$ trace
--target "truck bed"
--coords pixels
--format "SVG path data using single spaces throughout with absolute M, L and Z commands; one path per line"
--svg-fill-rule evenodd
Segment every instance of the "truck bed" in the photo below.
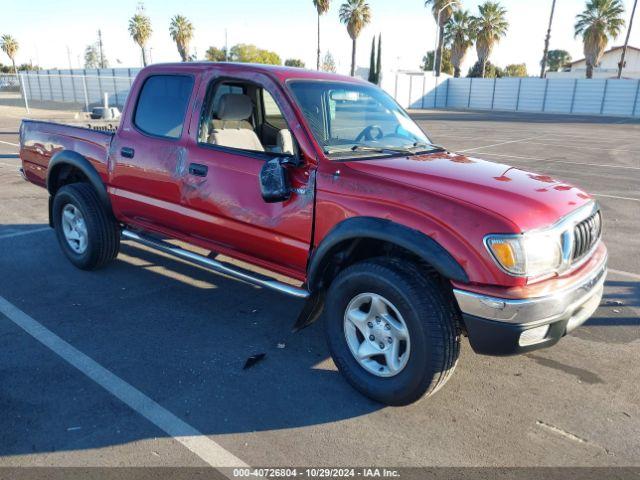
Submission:
M 20 155 L 23 171 L 26 179 L 40 186 L 45 186 L 48 165 L 51 158 L 55 153 L 64 150 L 71 150 L 85 157 L 96 169 L 102 178 L 106 181 L 107 163 L 109 147 L 117 126 L 117 121 L 107 121 L 79 120 L 63 123 L 28 120 L 23 120 L 20 131 Z

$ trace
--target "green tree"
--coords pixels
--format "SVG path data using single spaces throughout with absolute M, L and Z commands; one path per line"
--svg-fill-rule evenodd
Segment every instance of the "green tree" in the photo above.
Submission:
M 128 29 L 131 36 L 141 49 L 142 52 L 143 66 L 147 67 L 146 45 L 152 33 L 152 30 L 150 18 L 145 14 L 144 7 L 140 6 L 137 13 L 130 19 Z
M 209 61 L 216 62 L 225 62 L 227 59 L 227 53 L 225 48 L 220 49 L 211 45 L 205 52 L 205 59 Z
M 17 76 L 17 70 L 15 61 L 15 57 L 19 48 L 18 42 L 11 36 L 5 33 L 0 39 L 0 47 L 3 52 L 9 57 L 12 63 L 14 72 L 15 72 Z
M 547 55 L 547 63 L 549 71 L 558 71 L 566 66 L 571 62 L 572 58 L 568 51 L 562 50 L 550 50 Z
M 91 44 L 93 45 L 89 45 L 85 48 L 84 59 L 84 69 L 96 69 L 100 67 L 100 62 L 98 48 L 95 44 Z
M 528 75 L 526 64 L 522 63 L 523 64 L 511 64 L 506 66 L 504 70 L 504 77 L 527 77 Z
M 442 63 L 444 44 L 444 37 L 445 27 L 452 15 L 455 9 L 460 7 L 460 0 L 426 0 L 424 4 L 427 7 L 431 6 L 433 16 L 439 30 L 438 42 L 435 69 L 436 76 L 439 76 L 442 70 Z
M 325 72 L 334 73 L 336 72 L 336 64 L 333 56 L 330 52 L 326 52 L 321 65 L 321 70 Z
M 470 69 L 467 76 L 471 78 L 501 78 L 505 76 L 504 70 L 488 61 L 484 65 L 478 60 Z M 484 74 L 482 73 L 484 68 Z
M 479 6 L 479 16 L 473 18 L 473 27 L 477 53 L 480 64 L 480 76 L 485 77 L 485 67 L 495 45 L 500 39 L 506 35 L 509 25 L 506 19 L 506 11 L 498 2 L 488 1 Z
M 451 62 L 453 66 L 455 77 L 461 77 L 461 66 L 469 49 L 473 45 L 474 37 L 474 31 L 472 27 L 472 18 L 468 11 L 464 10 L 459 10 L 454 12 L 452 16 L 446 24 L 444 37 L 447 45 L 450 45 L 451 55 Z
M 175 15 L 171 20 L 169 30 L 171 37 L 176 44 L 179 53 L 182 61 L 186 62 L 190 60 L 189 51 L 189 46 L 193 36 L 194 28 L 191 22 L 185 17 L 181 15 Z
M 282 63 L 281 59 L 277 53 L 268 50 L 260 49 L 256 46 L 251 44 L 237 44 L 230 49 L 230 59 L 235 62 L 281 65 Z
M 320 20 L 321 16 L 327 13 L 330 7 L 330 0 L 313 0 L 313 3 L 316 8 L 317 12 L 317 70 L 320 70 L 321 40 L 321 35 Z
M 452 51 L 448 48 L 444 48 L 442 61 L 441 72 L 451 75 L 455 74 L 454 73 L 454 69 L 451 58 L 452 58 Z M 434 60 L 435 54 L 433 50 L 431 50 L 425 55 L 422 60 L 421 69 L 425 71 L 433 71 L 434 67 Z
M 290 59 L 286 59 L 284 64 L 288 67 L 305 68 L 305 64 L 302 60 L 298 59 L 292 59 L 294 58 Z
M 357 39 L 360 33 L 371 21 L 371 11 L 368 3 L 364 0 L 348 0 L 340 7 L 339 15 L 341 22 L 347 26 L 347 30 L 349 35 L 352 40 L 352 45 L 351 76 L 355 76 L 356 57 Z
M 593 69 L 598 66 L 609 41 L 609 37 L 614 38 L 618 36 L 625 22 L 622 16 L 624 12 L 624 7 L 621 0 L 587 0 L 586 9 L 576 17 L 575 32 L 576 37 L 582 35 L 584 47 L 584 53 L 586 61 L 586 78 L 592 78 L 593 74 Z

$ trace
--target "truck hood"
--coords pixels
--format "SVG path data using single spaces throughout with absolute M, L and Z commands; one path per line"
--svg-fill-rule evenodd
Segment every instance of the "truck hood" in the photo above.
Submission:
M 522 232 L 551 225 L 564 216 L 590 201 L 591 197 L 580 189 L 557 180 L 547 175 L 538 174 L 518 168 L 452 153 L 446 152 L 411 156 L 349 162 L 349 166 L 355 170 L 389 180 L 395 183 L 447 196 L 485 208 L 509 220 Z

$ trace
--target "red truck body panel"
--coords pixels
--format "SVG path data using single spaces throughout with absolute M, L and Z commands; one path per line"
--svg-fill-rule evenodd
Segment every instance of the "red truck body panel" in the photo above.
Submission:
M 579 189 L 545 176 L 499 164 L 449 153 L 434 153 L 411 157 L 339 162 L 329 160 L 315 140 L 287 85 L 288 80 L 301 79 L 361 82 L 352 78 L 291 68 L 229 64 L 192 63 L 151 66 L 142 71 L 134 82 L 116 135 L 50 123 L 30 122 L 23 123 L 21 154 L 27 179 L 44 186 L 49 159 L 58 151 L 71 150 L 87 158 L 105 183 L 116 218 L 126 224 L 164 234 L 218 252 L 224 253 L 300 280 L 306 280 L 309 256 L 337 224 L 349 218 L 362 216 L 388 219 L 423 233 L 443 246 L 466 271 L 471 285 L 515 289 L 525 287 L 526 279 L 508 275 L 498 268 L 484 247 L 483 238 L 489 233 L 517 233 L 551 225 L 561 217 L 590 201 L 590 197 Z M 286 202 L 266 204 L 259 193 L 258 176 L 262 164 L 254 158 L 208 148 L 196 142 L 201 109 L 209 82 L 219 77 L 244 79 L 268 88 L 278 103 L 300 150 L 303 167 L 289 170 L 295 194 Z M 138 130 L 132 121 L 138 94 L 148 75 L 177 73 L 194 76 L 194 85 L 181 138 L 174 140 L 152 137 Z M 189 177 L 185 165 L 192 162 L 209 166 L 207 178 Z M 122 147 L 135 147 L 135 159 L 120 155 Z
M 112 137 L 109 133 L 91 130 L 85 128 L 47 122 L 29 121 L 23 123 L 20 136 L 21 140 L 20 157 L 22 161 L 25 175 L 31 182 L 41 186 L 45 186 L 49 161 L 54 154 L 63 150 L 70 150 L 78 153 L 87 159 L 96 170 L 104 182 L 108 182 L 107 162 L 108 152 Z

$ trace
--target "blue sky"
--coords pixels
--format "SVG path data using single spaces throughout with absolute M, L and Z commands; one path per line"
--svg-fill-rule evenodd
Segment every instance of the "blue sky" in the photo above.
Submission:
M 179 60 L 178 53 L 168 34 L 168 26 L 171 16 L 177 13 L 187 16 L 196 27 L 192 47 L 201 58 L 209 45 L 223 46 L 227 29 L 230 45 L 237 43 L 252 43 L 278 52 L 282 58 L 302 58 L 310 68 L 315 65 L 316 18 L 312 0 L 194 0 L 179 2 L 147 0 L 144 6 L 153 23 L 154 33 L 149 44 L 154 62 Z M 77 67 L 85 47 L 96 40 L 98 27 L 102 30 L 106 54 L 112 66 L 140 66 L 140 51 L 127 34 L 127 21 L 136 10 L 137 0 L 84 1 L 70 0 L 3 0 L 3 14 L 0 20 L 0 34 L 10 33 L 20 41 L 19 63 L 32 61 L 46 68 L 68 68 L 67 46 L 70 50 L 72 67 Z M 359 65 L 368 66 L 371 39 L 374 34 L 383 33 L 384 68 L 417 68 L 425 51 L 432 49 L 435 41 L 435 22 L 421 0 L 369 0 L 374 22 L 361 33 L 357 58 Z M 495 50 L 491 61 L 502 66 L 511 63 L 527 63 L 530 74 L 538 70 L 552 0 L 501 0 L 509 13 L 510 31 Z M 574 17 L 584 6 L 585 0 L 559 0 L 550 47 L 568 49 L 574 58 L 582 58 L 582 42 L 573 38 Z M 351 43 L 345 28 L 338 20 L 338 11 L 341 0 L 333 0 L 330 13 L 322 19 L 323 51 L 330 50 L 344 73 L 349 68 Z M 636 27 L 630 43 L 640 47 L 640 20 L 636 18 Z M 464 6 L 475 14 L 479 0 L 463 0 Z M 475 51 L 471 50 L 466 63 L 470 66 L 475 60 Z M 628 18 L 633 0 L 625 0 Z M 624 33 L 613 44 L 623 44 Z M 7 63 L 8 59 L 2 55 L 0 62 Z

